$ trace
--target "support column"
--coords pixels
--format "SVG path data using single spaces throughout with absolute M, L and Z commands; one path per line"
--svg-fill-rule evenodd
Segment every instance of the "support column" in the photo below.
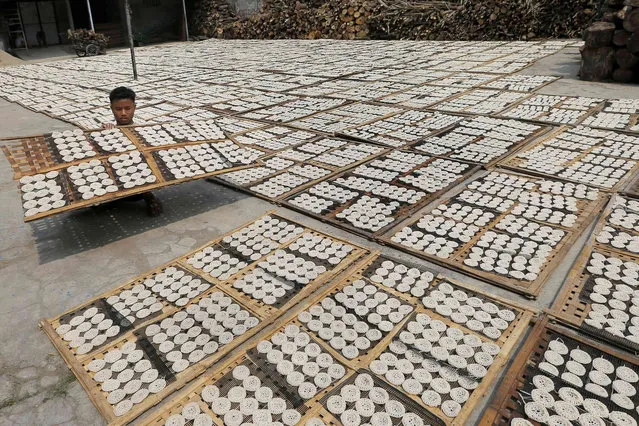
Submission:
M 57 7 L 55 2 L 52 2 L 52 6 L 54 17 L 56 29 L 56 32 L 58 40 L 58 44 L 62 44 L 62 39 L 60 34 L 59 21 Z
M 73 32 L 75 29 L 73 17 L 72 10 L 70 2 L 70 0 L 66 0 L 65 2 L 66 4 L 67 12 L 69 23 L 70 28 Z
M 89 17 L 91 28 L 91 30 L 95 31 L 95 29 L 92 15 L 92 11 L 91 7 L 90 0 L 86 0 Z
M 38 0 L 36 0 L 35 3 L 36 10 L 40 32 L 41 36 L 42 34 L 42 43 L 43 41 L 45 47 L 47 46 L 46 37 L 46 36 L 42 23 Z M 38 45 L 40 45 L 40 39 L 41 38 L 37 37 L 38 41 Z
M 132 65 L 134 77 L 136 81 L 138 78 L 137 69 L 135 57 L 134 46 L 134 41 L 132 32 L 131 17 L 131 13 L 130 9 L 129 0 L 124 0 L 125 12 L 127 28 L 129 43 L 131 54 Z
M 184 18 L 185 31 L 186 41 L 189 41 L 190 38 L 189 33 L 188 19 L 187 15 L 187 11 L 186 7 L 185 0 L 182 0 L 182 2 Z

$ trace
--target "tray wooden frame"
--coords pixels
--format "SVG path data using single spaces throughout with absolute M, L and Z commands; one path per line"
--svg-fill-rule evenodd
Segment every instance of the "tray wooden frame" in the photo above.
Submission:
M 496 80 L 494 79 L 479 86 L 471 88 L 470 90 L 458 94 L 448 99 L 435 103 L 427 108 L 438 111 L 441 113 L 449 114 L 453 113 L 462 114 L 467 114 L 471 116 L 475 116 L 479 114 L 468 110 L 479 104 L 469 106 L 460 111 L 453 111 L 440 109 L 440 105 L 457 99 L 463 96 L 469 95 L 478 90 L 493 91 L 497 91 L 500 95 L 503 93 L 523 94 L 522 98 L 514 102 L 508 103 L 506 107 L 500 109 L 487 114 L 486 115 L 498 118 L 505 118 L 498 115 L 514 107 L 529 98 L 531 94 L 527 92 L 523 92 L 506 89 L 496 89 L 483 86 Z M 481 103 L 492 100 L 489 98 L 479 103 Z M 549 123 L 545 123 L 546 127 Z
M 195 392 L 206 383 L 220 378 L 237 365 L 249 358 L 246 350 L 256 346 L 259 340 L 267 339 L 289 324 L 296 324 L 303 330 L 309 333 L 325 352 L 329 353 L 347 369 L 345 377 L 333 384 L 310 400 L 305 404 L 309 409 L 302 419 L 306 419 L 316 415 L 332 417 L 316 402 L 321 399 L 318 395 L 324 395 L 355 373 L 353 367 L 335 355 L 334 351 L 313 333 L 303 327 L 296 319 L 297 315 L 309 305 L 302 306 L 298 303 L 295 307 L 286 310 L 278 317 L 274 318 L 269 326 L 269 331 L 262 329 L 258 333 L 253 335 L 251 343 L 237 348 L 237 354 L 217 364 L 210 366 L 207 371 L 200 375 L 199 379 L 173 394 L 170 399 L 163 401 L 156 407 L 148 410 L 141 418 L 141 424 L 147 425 L 165 418 L 181 400 L 191 400 Z M 339 284 L 352 274 L 353 266 L 351 269 L 343 270 L 339 276 L 333 278 L 334 282 Z M 321 293 L 330 291 L 332 285 Z M 214 421 L 214 423 L 223 426 L 223 423 Z M 342 426 L 338 421 L 337 425 Z
M 376 105 L 376 103 L 372 101 L 366 101 L 362 102 L 336 97 L 325 96 L 330 99 L 339 99 L 345 101 L 344 103 L 336 107 L 314 113 L 310 115 L 302 117 L 286 122 L 288 126 L 299 130 L 303 130 L 313 132 L 332 133 L 336 138 L 341 131 L 332 131 L 334 132 L 303 127 L 295 124 L 297 121 L 304 120 L 311 118 L 315 118 L 319 115 L 332 112 L 333 110 L 355 104 L 360 103 L 371 105 Z M 390 105 L 384 105 L 388 108 L 394 108 L 400 110 L 359 123 L 358 126 L 369 124 L 377 121 L 389 118 L 399 113 L 406 112 L 406 108 Z
M 88 200 L 77 199 L 77 194 L 71 190 L 68 195 L 71 201 L 63 207 L 36 214 L 28 217 L 24 217 L 24 222 L 29 222 L 56 215 L 60 213 L 97 205 L 134 195 L 147 192 L 174 185 L 215 176 L 221 174 L 240 170 L 251 167 L 251 165 L 246 165 L 236 166 L 187 178 L 181 179 L 166 180 L 161 172 L 159 167 L 152 154 L 154 150 L 141 151 L 142 156 L 146 162 L 156 178 L 156 183 L 139 186 L 129 189 L 120 189 L 116 192 L 106 194 L 102 196 L 94 197 Z M 59 165 L 39 170 L 38 173 L 45 173 L 49 171 L 57 171 L 65 169 L 70 166 L 79 163 L 88 161 L 86 159 L 63 165 Z M 67 187 L 72 188 L 67 176 L 63 172 L 63 177 L 67 182 Z M 107 156 L 96 158 L 105 165 Z M 110 167 L 106 166 L 107 171 L 110 171 Z M 16 174 L 14 178 L 20 175 Z
M 636 353 L 639 349 L 639 345 L 625 339 L 620 338 L 604 331 L 597 333 L 583 321 L 588 317 L 591 304 L 583 301 L 579 297 L 591 274 L 586 269 L 592 253 L 596 251 L 605 255 L 618 257 L 626 261 L 639 262 L 639 257 L 623 250 L 617 249 L 608 245 L 601 244 L 596 241 L 596 236 L 607 224 L 607 219 L 613 209 L 616 196 L 613 196 L 594 229 L 590 237 L 573 266 L 570 273 L 551 307 L 547 312 L 551 315 L 576 328 L 581 332 L 589 334 L 595 338 L 604 340 L 608 343 Z
M 10 142 L 1 146 L 14 170 L 14 181 L 23 176 L 63 169 L 94 159 L 105 160 L 109 157 L 128 153 L 135 150 L 126 151 L 122 153 L 112 152 L 108 153 L 102 150 L 90 137 L 90 133 L 97 131 L 102 131 L 105 129 L 82 130 L 83 132 L 98 155 L 68 162 L 56 162 L 46 140 L 48 134 L 33 135 L 17 137 L 0 138 L 0 141 Z M 206 139 L 195 141 L 182 141 L 167 145 L 155 146 L 147 145 L 136 132 L 137 128 L 151 127 L 157 124 L 119 126 L 118 128 L 136 148 L 134 149 L 142 153 L 166 149 L 183 147 L 208 143 L 217 143 L 228 140 L 242 147 L 247 147 L 235 141 L 232 137 L 249 131 L 261 129 L 269 126 L 265 124 L 255 129 L 230 134 L 222 129 L 225 137 L 217 139 Z M 31 170 L 25 173 L 20 170 L 20 159 L 32 166 Z M 30 150 L 30 144 L 38 143 L 38 154 L 32 158 L 29 154 Z M 33 164 L 40 161 L 50 162 L 47 166 L 35 169 Z M 190 121 L 176 119 L 175 121 L 181 121 L 189 125 Z M 45 148 L 47 153 L 39 153 Z
M 267 305 L 232 287 L 232 282 L 251 272 L 260 266 L 256 262 L 250 265 L 234 278 L 219 284 L 218 286 L 224 288 L 226 293 L 232 295 L 235 299 L 243 301 L 245 305 L 250 307 L 252 311 L 258 314 L 262 319 L 267 320 L 279 316 L 296 305 L 302 300 L 313 294 L 316 290 L 336 277 L 346 270 L 358 264 L 361 259 L 369 254 L 369 251 L 354 244 L 349 242 L 348 244 L 354 247 L 354 250 L 346 257 L 333 269 L 326 272 L 305 286 L 299 291 L 287 300 L 282 307 L 278 308 Z M 307 229 L 305 233 L 331 238 L 336 241 L 343 242 L 346 241 L 325 234 Z M 280 247 L 280 249 L 286 249 L 294 240 Z
M 630 170 L 613 187 L 608 188 L 591 184 L 586 184 L 582 182 L 568 178 L 559 177 L 548 173 L 542 172 L 533 169 L 529 169 L 519 166 L 523 161 L 516 157 L 522 153 L 542 145 L 559 135 L 567 131 L 571 130 L 574 126 L 562 126 L 549 132 L 538 139 L 533 141 L 520 149 L 512 153 L 497 163 L 497 167 L 500 167 L 509 170 L 541 177 L 571 182 L 577 184 L 581 184 L 597 188 L 601 191 L 612 192 L 618 192 L 630 187 L 639 179 L 639 162 Z M 601 145 L 596 145 L 580 153 L 578 157 L 565 163 L 562 167 L 566 168 L 581 160 L 593 150 Z
M 581 334 L 569 329 L 564 323 L 544 314 L 537 321 L 533 329 L 526 339 L 522 347 L 518 352 L 511 365 L 505 373 L 504 378 L 494 394 L 479 423 L 483 426 L 494 425 L 504 426 L 509 425 L 518 408 L 516 404 L 519 398 L 517 392 L 518 388 L 524 384 L 526 379 L 524 375 L 528 366 L 535 364 L 541 356 L 547 345 L 546 337 L 551 332 L 563 335 L 578 342 L 634 365 L 639 369 L 639 364 L 635 356 L 621 352 L 615 349 L 586 337 Z
M 639 113 L 630 113 L 629 123 L 622 129 L 614 128 L 609 128 L 598 126 L 587 126 L 592 128 L 601 130 L 610 131 L 621 132 L 636 136 L 639 131 L 635 130 L 631 130 L 631 127 L 639 124 Z M 623 114 L 619 113 L 605 111 L 606 106 L 607 108 L 607 103 L 614 99 L 605 99 L 595 110 L 590 112 L 587 117 L 591 117 L 598 113 L 603 112 L 614 114 Z
M 268 124 L 268 125 L 252 130 L 248 130 L 243 132 L 230 135 L 227 134 L 227 139 L 244 148 L 251 148 L 260 150 L 265 152 L 265 156 L 262 160 L 286 150 L 296 148 L 307 143 L 316 142 L 326 137 L 325 135 L 312 131 L 306 131 L 306 132 L 315 134 L 315 136 L 306 140 L 304 140 L 296 144 L 287 146 L 279 150 L 275 150 L 255 144 L 247 144 L 237 140 L 237 136 L 243 136 L 254 131 L 267 131 L 273 127 L 283 127 L 289 129 L 293 133 L 301 131 L 302 130 L 291 128 L 285 124 L 277 125 Z M 281 138 L 275 138 L 278 140 Z
M 45 319 L 39 320 L 39 326 L 45 333 L 83 387 L 98 410 L 110 424 L 124 424 L 132 420 L 193 379 L 244 343 L 258 334 L 273 322 L 264 319 L 252 307 L 247 305 L 246 300 L 237 297 L 221 282 L 208 277 L 200 271 L 185 267 L 184 259 L 212 244 L 220 241 L 226 236 L 253 223 L 257 219 L 241 226 L 175 260 L 171 261 L 137 277 L 80 305 L 70 309 L 50 320 Z M 156 322 L 190 306 L 215 291 L 220 291 L 231 297 L 237 303 L 260 319 L 260 324 L 223 347 L 217 352 L 177 374 L 174 382 L 170 384 L 160 393 L 149 397 L 135 407 L 128 413 L 120 418 L 115 418 L 111 404 L 106 402 L 106 395 L 99 390 L 85 366 L 93 359 L 129 341 L 136 341 L 144 328 L 150 324 Z M 213 284 L 210 288 L 193 299 L 185 306 L 180 308 L 171 306 L 164 309 L 162 313 L 138 324 L 105 344 L 82 356 L 77 356 L 65 341 L 57 333 L 54 328 L 61 317 L 84 307 L 88 307 L 97 300 L 112 295 L 150 275 L 172 265 L 179 266 Z M 356 249 L 343 262 L 343 266 L 301 295 L 283 309 L 280 309 L 289 321 L 302 308 L 294 305 L 335 276 L 342 274 L 356 262 L 367 250 L 351 242 L 347 242 Z M 345 242 L 345 240 L 315 231 L 293 220 L 277 215 L 272 211 L 262 216 L 274 215 L 302 227 L 308 232 L 325 235 L 338 241 Z M 229 280 L 238 276 L 251 267 L 250 265 L 232 276 Z M 275 318 L 275 322 L 282 319 Z
M 235 356 L 203 373 L 199 378 L 165 400 L 158 406 L 149 410 L 140 420 L 139 424 L 147 426 L 163 426 L 167 418 L 174 414 L 179 413 L 184 405 L 191 402 L 197 402 L 205 413 L 210 415 L 215 425 L 224 426 L 224 422 L 220 417 L 213 413 L 208 404 L 201 399 L 201 390 L 207 385 L 216 383 L 220 379 L 231 371 L 237 366 L 247 361 L 252 363 L 259 367 L 244 349 Z M 319 402 L 321 398 L 356 372 L 346 366 L 346 376 L 334 383 L 303 404 L 306 409 L 299 424 L 304 424 L 304 421 L 317 416 L 330 418 L 335 420 L 333 416 L 324 409 Z M 282 331 L 280 326 L 277 330 L 262 339 L 268 339 L 276 332 Z M 337 420 L 334 425 L 342 426 Z
M 407 149 L 418 143 L 422 142 L 427 138 L 434 136 L 443 131 L 451 130 L 461 121 L 469 117 L 453 113 L 446 113 L 435 111 L 443 114 L 460 117 L 458 121 L 441 129 L 431 131 L 428 135 L 424 136 L 417 140 L 405 143 L 399 146 L 394 146 L 370 139 L 363 138 L 358 136 L 348 134 L 343 132 L 362 127 L 363 125 L 349 127 L 340 132 L 336 132 L 334 136 L 344 139 L 367 143 L 377 145 L 386 148 L 402 150 Z M 424 112 L 433 113 L 433 111 L 423 110 L 413 110 Z M 407 110 L 394 115 L 399 115 L 405 112 L 408 112 L 412 110 Z M 372 124 L 382 120 L 377 120 L 365 125 Z M 385 118 L 387 119 L 395 117 L 393 116 Z M 423 155 L 430 155 L 425 153 L 420 153 Z
M 376 154 L 372 154 L 363 159 L 343 167 L 335 166 L 317 162 L 312 159 L 301 161 L 289 160 L 295 162 L 291 166 L 264 177 L 245 185 L 236 184 L 217 176 L 214 181 L 236 190 L 238 190 L 267 201 L 280 204 L 283 200 L 324 181 L 334 178 L 338 175 L 367 162 L 372 161 L 382 155 L 388 154 L 389 150 L 385 149 Z M 276 197 L 270 197 L 254 191 L 249 187 L 263 183 L 281 174 L 289 172 L 291 167 L 300 166 L 308 166 L 306 165 L 319 167 L 332 172 L 317 179 L 314 179 L 291 189 L 285 193 L 281 194 Z M 270 158 L 279 156 L 278 151 L 261 159 L 262 163 Z M 322 154 L 334 152 L 332 151 L 343 148 L 344 146 L 329 149 Z M 306 142 L 312 142 L 318 139 L 314 139 Z M 232 171 L 227 171 L 224 173 L 229 173 Z
M 489 394 L 492 386 L 495 382 L 509 359 L 516 345 L 528 330 L 533 317 L 532 313 L 528 312 L 519 319 L 513 322 L 508 333 L 504 333 L 505 338 L 494 341 L 481 334 L 468 329 L 463 330 L 468 334 L 474 335 L 484 342 L 490 342 L 499 344 L 501 348 L 500 352 L 495 356 L 493 364 L 488 368 L 488 372 L 479 382 L 479 386 L 473 390 L 469 398 L 464 404 L 458 416 L 454 418 L 447 417 L 439 407 L 426 407 L 419 396 L 405 394 L 399 387 L 395 387 L 406 396 L 419 404 L 425 409 L 444 421 L 447 426 L 465 426 L 468 418 L 477 407 L 483 397 Z M 414 319 L 417 314 L 426 313 L 434 319 L 444 322 L 447 326 L 459 328 L 460 326 L 449 319 L 422 307 L 418 306 L 415 312 L 408 317 L 408 322 Z M 377 355 L 371 361 L 375 359 L 389 348 L 390 341 L 376 349 Z M 390 386 L 394 386 L 383 377 L 376 376 Z M 404 323 L 400 329 L 393 333 L 393 337 L 403 330 Z
M 547 126 L 566 126 L 575 127 L 582 123 L 586 118 L 599 111 L 605 102 L 605 100 L 600 102 L 596 105 L 583 112 L 583 114 L 577 119 L 575 123 L 570 123 L 564 124 L 545 121 L 539 119 L 539 115 L 535 118 L 531 119 L 527 118 L 519 118 L 504 116 L 503 114 L 516 109 L 527 101 L 536 96 L 555 96 L 546 94 L 538 93 L 537 89 L 528 96 L 519 101 L 498 113 L 490 114 L 498 118 L 507 119 L 513 119 L 528 122 L 546 125 Z M 544 112 L 541 116 L 545 116 L 554 110 L 572 110 L 556 105 L 562 105 L 565 100 L 557 103 L 552 106 L 550 106 L 551 110 L 550 112 Z M 578 98 L 583 96 L 563 96 L 569 98 Z
M 325 178 L 320 182 L 310 183 L 305 187 L 299 187 L 297 191 L 280 198 L 278 204 L 321 221 L 371 240 L 375 240 L 402 222 L 408 217 L 431 203 L 445 193 L 454 188 L 480 170 L 481 166 L 457 160 L 452 160 L 471 166 L 460 177 L 448 186 L 433 193 L 427 193 L 425 197 L 414 205 L 404 205 L 392 216 L 397 219 L 376 231 L 369 231 L 355 227 L 345 221 L 336 219 L 336 214 L 350 207 L 356 199 L 364 195 L 387 199 L 386 197 L 375 195 L 370 192 L 364 192 L 357 190 L 351 190 L 359 192 L 360 196 L 339 205 L 325 213 L 314 213 L 292 203 L 289 201 L 318 183 L 325 182 L 333 184 L 336 179 L 352 174 L 352 170 L 358 166 L 367 163 L 387 154 L 395 149 L 391 149 L 371 159 Z M 409 171 L 401 174 L 407 176 L 416 169 L 442 158 L 433 156 L 430 160 L 414 167 Z M 420 189 L 402 182 L 398 182 L 394 179 L 390 184 L 409 189 L 418 190 Z M 423 153 L 415 152 L 422 155 L 429 155 Z
M 447 259 L 441 259 L 410 247 L 404 246 L 392 241 L 392 236 L 405 227 L 415 223 L 426 213 L 432 210 L 437 206 L 430 206 L 412 215 L 406 220 L 397 224 L 385 234 L 377 237 L 377 241 L 413 255 L 423 258 L 438 264 L 458 270 L 489 283 L 505 288 L 530 298 L 536 298 L 547 279 L 585 229 L 593 222 L 603 207 L 608 201 L 606 196 L 603 192 L 600 200 L 586 204 L 580 218 L 573 228 L 568 228 L 558 225 L 552 227 L 566 231 L 564 239 L 553 249 L 553 253 L 548 259 L 537 279 L 531 282 L 522 281 L 483 271 L 479 269 L 469 267 L 462 262 L 465 256 L 487 231 L 495 229 L 494 226 L 504 217 L 509 214 L 513 207 L 509 208 L 506 212 L 500 213 L 487 225 L 481 229 L 470 241 L 462 245 Z M 529 179 L 536 177 L 524 175 L 520 173 L 502 170 L 495 171 Z M 445 200 L 441 200 L 440 204 L 447 203 L 466 188 L 462 188 Z M 487 171 L 484 175 L 476 177 L 480 179 L 484 177 L 491 171 Z
M 413 305 L 416 309 L 401 323 L 401 327 L 393 330 L 391 339 L 385 339 L 385 344 L 376 346 L 373 352 L 373 356 L 366 359 L 366 366 L 384 352 L 394 337 L 396 337 L 406 324 L 414 319 L 417 313 L 425 313 L 434 319 L 440 320 L 450 327 L 461 328 L 468 334 L 474 335 L 483 341 L 499 344 L 502 349 L 489 369 L 487 375 L 482 379 L 478 388 L 474 390 L 469 399 L 464 405 L 461 412 L 455 419 L 451 419 L 444 415 L 440 409 L 431 407 L 424 407 L 419 397 L 405 394 L 405 396 L 415 401 L 423 407 L 441 419 L 448 425 L 463 425 L 482 398 L 490 392 L 489 386 L 493 384 L 502 368 L 507 362 L 516 344 L 528 330 L 530 324 L 537 315 L 537 311 L 517 302 L 513 302 L 502 297 L 496 296 L 470 285 L 449 278 L 442 274 L 436 275 L 431 288 L 443 281 L 445 281 L 508 307 L 517 311 L 516 318 L 497 340 L 493 340 L 482 334 L 454 322 L 449 318 L 440 315 L 434 311 L 424 307 L 417 297 L 374 283 L 364 276 L 364 272 L 379 258 L 387 259 L 410 267 L 414 267 L 424 270 L 429 269 L 417 264 L 397 259 L 391 256 L 376 253 L 362 264 L 357 272 L 367 282 L 376 286 Z M 383 377 L 378 377 L 392 387 Z
M 291 124 L 292 122 L 303 119 L 315 116 L 315 115 L 330 111 L 334 109 L 355 103 L 355 101 L 338 98 L 331 98 L 327 96 L 308 96 L 292 95 L 298 97 L 298 99 L 285 102 L 276 106 L 265 107 L 242 113 L 232 116 L 234 117 L 263 123 L 273 125 L 280 125 L 285 124 L 289 127 L 299 130 L 303 130 L 317 132 L 317 130 L 300 128 Z M 263 109 L 272 108 L 277 106 L 286 107 L 288 102 L 295 102 L 299 100 L 307 99 L 308 98 L 322 98 L 326 100 L 340 100 L 345 101 L 341 104 L 324 110 L 317 111 L 307 115 L 286 121 L 276 121 L 264 118 L 259 118 L 245 117 L 245 114 L 248 114 L 261 111 Z M 325 132 L 320 132 L 321 133 L 327 133 Z
M 535 309 L 518 302 L 512 301 L 500 296 L 493 295 L 486 291 L 469 284 L 447 277 L 445 273 L 437 273 L 416 263 L 398 259 L 397 258 L 376 252 L 374 256 L 370 256 L 366 262 L 361 264 L 357 272 L 367 282 L 385 290 L 394 296 L 418 307 L 420 312 L 428 313 L 429 316 L 437 317 L 443 322 L 452 327 L 463 328 L 470 334 L 475 334 L 482 337 L 482 339 L 492 341 L 482 334 L 472 330 L 445 317 L 430 309 L 423 306 L 421 299 L 410 294 L 372 282 L 369 278 L 364 275 L 365 271 L 379 259 L 387 259 L 393 262 L 402 264 L 422 270 L 430 270 L 435 276 L 433 281 L 429 288 L 433 288 L 443 282 L 448 282 L 469 292 L 474 293 L 490 301 L 498 303 L 516 311 L 516 317 L 498 339 L 493 341 L 501 345 L 506 342 L 519 326 L 521 322 L 529 323 L 540 313 Z
M 350 368 L 355 370 L 367 366 L 373 356 L 377 356 L 373 348 L 367 350 L 364 354 L 352 359 L 347 359 L 339 352 L 334 349 L 322 339 L 321 339 L 317 333 L 311 330 L 298 320 L 296 315 L 290 318 L 288 322 L 295 324 L 312 336 L 323 349 L 330 354 L 341 363 Z M 372 259 L 376 258 L 379 254 L 375 253 L 370 255 L 354 270 L 349 271 L 349 273 L 333 281 L 332 285 L 322 291 L 309 300 L 305 307 L 299 310 L 298 313 L 303 311 L 312 306 L 321 302 L 325 297 L 338 292 L 343 288 L 353 282 L 362 278 L 359 272 L 361 268 L 360 266 L 368 263 Z M 409 314 L 404 319 L 394 326 L 393 330 L 381 338 L 374 346 L 388 344 L 397 331 L 404 325 L 411 314 Z M 384 287 L 376 286 L 381 290 L 386 290 Z M 403 303 L 410 304 L 405 299 Z
M 512 91 L 514 92 L 527 93 L 531 94 L 536 93 L 543 88 L 561 79 L 561 77 L 557 76 L 547 76 L 549 77 L 553 77 L 554 79 L 547 82 L 541 85 L 537 86 L 533 89 L 526 91 L 519 91 L 507 88 L 505 89 L 499 89 L 492 87 L 486 85 L 490 84 L 496 81 L 496 80 L 486 83 L 479 87 L 484 88 L 498 90 Z M 529 65 L 514 73 L 510 73 L 502 75 L 504 77 L 517 75 L 517 73 L 531 66 Z
M 90 361 L 119 346 L 126 342 L 137 341 L 137 335 L 145 327 L 141 325 L 130 331 L 108 345 L 101 347 L 99 352 L 92 352 L 92 356 L 81 359 L 75 358 L 66 347 L 61 346 L 57 334 L 48 322 L 41 321 L 40 326 L 50 339 L 78 380 L 85 389 L 96 407 L 109 424 L 124 424 L 141 414 L 155 404 L 199 375 L 212 365 L 269 325 L 266 321 L 262 321 L 255 327 L 243 335 L 238 337 L 213 354 L 190 366 L 185 371 L 175 374 L 175 382 L 169 385 L 154 398 L 148 398 L 136 406 L 124 416 L 116 418 L 110 405 L 106 400 L 106 394 L 99 391 L 95 394 L 96 385 L 90 373 L 84 368 Z M 214 286 L 206 292 L 191 301 L 185 308 L 216 291 L 220 291 L 228 295 L 224 290 Z M 154 318 L 154 323 L 171 315 L 165 314 Z M 234 301 L 250 312 L 249 307 L 243 306 L 241 301 Z

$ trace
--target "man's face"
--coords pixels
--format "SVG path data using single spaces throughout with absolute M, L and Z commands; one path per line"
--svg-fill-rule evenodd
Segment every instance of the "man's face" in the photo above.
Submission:
M 122 99 L 120 100 L 116 100 L 111 103 L 111 109 L 114 115 L 117 125 L 123 126 L 132 124 L 135 111 L 135 103 L 130 99 Z

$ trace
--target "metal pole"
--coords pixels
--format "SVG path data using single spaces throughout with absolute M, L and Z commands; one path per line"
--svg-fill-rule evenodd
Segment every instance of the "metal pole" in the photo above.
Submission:
M 92 11 L 91 7 L 90 0 L 86 0 L 87 4 L 88 11 L 91 28 L 91 30 L 95 31 L 95 29 L 92 15 Z
M 128 36 L 131 54 L 132 65 L 134 77 L 136 81 L 138 78 L 137 68 L 136 64 L 134 48 L 134 43 L 132 31 L 131 18 L 131 13 L 129 4 L 129 0 L 125 0 L 125 11 Z
M 66 0 L 67 15 L 68 15 L 70 29 L 73 31 L 75 30 L 74 22 L 73 17 L 72 10 L 70 2 L 70 0 Z
M 188 22 L 187 11 L 186 7 L 185 0 L 182 0 L 183 11 L 184 17 L 185 33 L 186 37 L 186 41 L 189 41 L 189 31 Z

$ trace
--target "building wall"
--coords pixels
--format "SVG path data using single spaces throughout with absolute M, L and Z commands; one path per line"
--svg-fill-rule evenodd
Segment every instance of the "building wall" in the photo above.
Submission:
M 59 26 L 56 25 L 56 13 L 54 1 L 38 1 L 36 6 L 36 2 L 18 2 L 22 16 L 24 28 L 28 42 L 30 46 L 38 46 L 37 33 L 42 30 L 44 31 L 47 45 L 60 44 L 60 38 L 58 32 Z M 38 18 L 38 11 L 42 26 L 41 28 Z M 60 33 L 66 31 L 66 29 L 59 29 Z
M 69 42 L 66 34 L 67 30 L 71 28 L 71 26 L 65 1 L 63 0 L 54 0 L 55 13 L 57 18 L 59 31 L 63 34 L 60 41 L 64 44 Z
M 141 37 L 143 42 L 155 42 L 177 40 L 181 39 L 183 17 L 182 0 L 129 0 L 132 11 L 132 25 L 135 38 Z

